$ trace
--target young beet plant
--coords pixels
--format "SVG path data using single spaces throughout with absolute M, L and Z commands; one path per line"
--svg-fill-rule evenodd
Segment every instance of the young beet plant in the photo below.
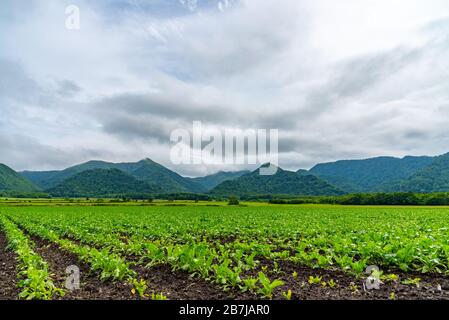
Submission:
M 141 298 L 146 297 L 145 292 L 147 289 L 147 284 L 143 281 L 138 281 L 135 279 L 136 273 L 134 270 L 130 269 L 128 263 L 126 262 L 118 255 L 109 253 L 109 249 L 98 250 L 87 246 L 80 246 L 68 240 L 59 238 L 59 236 L 53 232 L 48 230 L 44 227 L 35 224 L 23 222 L 23 226 L 30 232 L 42 238 L 53 242 L 59 245 L 64 250 L 74 253 L 83 261 L 89 264 L 93 272 L 98 272 L 102 281 L 110 280 L 115 281 L 124 281 L 133 286 L 132 292 L 133 294 L 138 293 Z
M 145 293 L 148 287 L 148 286 L 145 280 L 141 279 L 139 282 L 137 279 L 132 279 L 133 289 L 131 290 L 132 294 L 134 294 L 139 293 L 137 294 L 141 297 L 139 298 L 144 298 L 147 296 L 146 293 Z
M 9 243 L 8 245 L 8 249 L 15 251 L 18 258 L 18 273 L 19 281 L 18 285 L 22 290 L 19 295 L 19 298 L 29 300 L 37 299 L 38 300 L 49 300 L 57 296 L 63 296 L 64 294 L 63 290 L 56 288 L 51 279 L 48 271 L 48 267 L 45 261 L 31 249 L 30 243 L 29 239 L 25 236 L 19 228 L 7 218 L 0 215 L 0 226 L 6 234 Z
M 261 287 L 257 290 L 257 292 L 266 298 L 272 299 L 273 297 L 274 290 L 278 287 L 285 285 L 283 281 L 277 279 L 273 281 L 269 281 L 271 280 L 262 272 L 259 272 L 258 276 Z
M 321 283 L 322 283 L 322 277 L 320 276 L 310 276 L 308 280 L 309 285 L 310 284 L 313 284 L 317 285 Z
M 257 288 L 258 279 L 256 278 L 245 278 L 247 279 L 243 279 L 243 285 L 240 286 L 242 292 L 255 292 Z
M 283 297 L 287 300 L 291 300 L 292 298 L 292 291 L 290 290 L 286 291 L 288 292 L 284 292 L 282 293 Z
M 227 291 L 230 287 L 237 287 L 242 281 L 240 277 L 240 271 L 237 267 L 231 268 L 230 266 L 231 260 L 227 259 L 222 263 L 218 265 L 214 265 L 212 266 L 215 276 L 216 282 L 220 285 Z

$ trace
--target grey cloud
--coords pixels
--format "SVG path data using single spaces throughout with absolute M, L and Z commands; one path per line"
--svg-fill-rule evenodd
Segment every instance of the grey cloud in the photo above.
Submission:
M 0 163 L 3 163 L 18 171 L 27 170 L 43 170 L 62 169 L 86 161 L 94 159 L 112 159 L 115 155 L 113 151 L 109 150 L 78 147 L 72 150 L 45 144 L 36 138 L 21 134 L 13 134 L 0 131 L 0 144 L 2 147 L 2 151 L 0 154 Z
M 133 63 L 140 65 L 135 68 L 141 70 L 140 61 L 151 59 L 159 69 L 172 76 L 182 80 L 188 80 L 194 82 L 207 82 L 213 80 L 219 80 L 228 81 L 229 77 L 240 76 L 265 67 L 267 63 L 279 62 L 293 39 L 298 39 L 299 34 L 305 34 L 303 22 L 308 17 L 297 10 L 298 5 L 290 3 L 279 5 L 277 1 L 269 1 L 260 2 L 250 1 L 239 7 L 243 10 L 232 10 L 224 14 L 218 12 L 207 15 L 199 15 L 194 18 L 163 21 L 148 19 L 142 27 L 150 30 L 158 35 L 150 45 L 142 47 Z
M 47 108 L 59 104 L 58 97 L 67 98 L 81 92 L 82 88 L 78 86 L 75 82 L 68 80 L 57 80 L 54 85 L 45 86 L 30 75 L 23 65 L 13 60 L 3 59 L 0 58 L 0 99 L 8 99 L 13 103 L 17 105 L 27 105 L 37 107 L 39 106 Z
M 377 45 L 364 50 L 356 40 L 360 40 L 360 33 L 351 34 L 350 21 L 332 21 L 335 25 L 343 24 L 345 46 L 354 46 L 341 51 L 339 40 L 325 39 L 337 35 L 323 32 L 319 12 L 297 9 L 303 7 L 308 8 L 306 1 L 248 1 L 224 14 L 214 10 L 193 14 L 181 14 L 171 11 L 173 3 L 158 0 L 136 14 L 130 1 L 104 1 L 92 7 L 91 1 L 76 0 L 82 7 L 83 23 L 82 32 L 75 34 L 54 27 L 59 25 L 59 13 L 63 5 L 47 1 L 7 1 L 0 2 L 0 17 L 2 50 L 0 64 L 0 141 L 2 148 L 0 159 L 17 168 L 61 166 L 89 158 L 140 157 L 148 150 L 147 156 L 165 158 L 170 131 L 178 127 L 190 129 L 194 119 L 218 128 L 274 128 L 280 130 L 281 165 L 293 168 L 312 166 L 315 162 L 394 153 L 436 153 L 447 151 L 448 129 L 448 47 L 446 21 L 441 21 L 418 31 L 410 30 L 411 38 L 394 39 L 394 47 L 373 38 Z M 38 41 L 28 38 L 35 31 L 40 35 L 48 35 L 47 41 Z M 146 29 L 150 24 L 166 41 L 151 36 Z M 415 33 L 427 40 L 415 47 Z M 191 173 L 208 169 L 185 168 Z M 438 18 L 444 12 L 434 12 L 431 18 Z M 324 10 L 321 1 L 317 8 Z
M 332 82 L 330 89 L 339 97 L 349 97 L 355 94 L 359 95 L 370 88 L 377 83 L 393 75 L 405 67 L 418 60 L 423 55 L 424 48 L 414 49 L 398 48 L 379 54 L 363 56 L 347 62 L 340 67 L 337 75 Z
M 0 21 L 8 23 L 22 23 L 32 16 L 32 11 L 36 8 L 37 4 L 35 0 L 5 0 L 0 2 Z M 21 12 L 21 14 L 17 16 L 17 12 Z
M 139 117 L 147 115 L 151 116 L 155 115 L 167 118 L 187 119 L 191 121 L 196 120 L 201 120 L 206 121 L 215 119 L 219 116 L 224 120 L 229 119 L 229 115 L 222 112 L 226 107 L 217 105 L 212 102 L 208 105 L 201 105 L 192 100 L 190 96 L 179 95 L 173 92 L 169 92 L 162 94 L 126 94 L 109 97 L 98 102 L 93 106 L 99 114 L 103 114 L 103 112 L 138 116 Z
M 309 154 L 311 153 L 315 155 L 320 154 L 323 152 L 329 152 L 333 147 L 332 142 L 320 141 L 310 141 L 312 140 L 301 136 L 301 133 L 296 136 L 292 137 L 286 137 L 281 135 L 279 139 L 279 152 L 282 153 L 296 152 L 298 153 Z
M 0 155 L 0 162 L 10 166 L 16 170 L 22 170 L 34 167 L 38 164 L 42 169 L 58 168 L 67 163 L 68 159 L 70 159 L 70 155 L 59 149 L 51 146 L 41 144 L 39 141 L 31 137 L 19 134 L 13 134 L 2 132 L 0 132 L 0 144 L 2 147 L 2 151 Z
M 29 77 L 21 65 L 14 61 L 0 58 L 0 98 L 7 98 L 22 102 L 33 102 L 41 92 L 41 89 L 35 80 Z
M 82 91 L 82 89 L 78 84 L 73 81 L 67 80 L 61 80 L 57 82 L 58 87 L 57 92 L 58 94 L 63 97 L 68 98 L 72 97 Z
M 178 96 L 170 92 L 163 94 L 126 94 L 106 98 L 96 103 L 91 107 L 106 132 L 123 136 L 126 139 L 132 138 L 157 139 L 162 142 L 168 142 L 171 131 L 177 128 L 191 128 L 193 121 L 202 121 L 205 126 L 216 126 L 223 129 L 231 127 L 262 129 L 278 129 L 282 130 L 294 128 L 296 124 L 296 116 L 293 112 L 285 113 L 272 110 L 265 112 L 252 112 L 250 108 L 246 109 L 232 106 L 194 101 L 194 92 L 189 96 Z
M 419 141 L 421 140 L 422 141 L 426 140 L 430 138 L 431 134 L 428 132 L 417 130 L 412 129 L 404 132 L 402 136 L 406 139 L 408 140 Z
M 149 122 L 149 118 L 133 117 L 123 115 L 116 117 L 112 117 L 104 119 L 102 124 L 105 132 L 111 134 L 118 136 L 125 140 L 143 139 L 148 140 L 154 139 L 163 144 L 170 142 L 170 133 L 173 129 L 164 126 L 164 120 L 153 116 Z
M 254 114 L 249 118 L 253 118 L 251 125 L 252 128 L 263 129 L 277 129 L 281 131 L 290 131 L 296 129 L 301 119 L 301 114 L 297 110 L 289 111 L 277 110 L 274 107 L 272 110 Z
M 366 92 L 373 89 L 375 86 L 388 78 L 393 76 L 402 69 L 411 65 L 422 57 L 427 48 L 411 49 L 397 48 L 386 52 L 357 57 L 348 61 L 344 61 L 339 63 L 334 66 L 331 77 L 324 85 L 313 89 L 308 93 L 306 98 L 307 110 L 303 110 L 303 116 L 311 116 L 326 112 L 345 99 L 356 99 L 361 96 Z

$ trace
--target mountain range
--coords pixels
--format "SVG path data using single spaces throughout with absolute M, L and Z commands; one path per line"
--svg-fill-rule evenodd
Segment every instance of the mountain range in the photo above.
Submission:
M 199 178 L 187 178 L 149 159 L 133 163 L 113 163 L 101 161 L 91 161 L 59 171 L 26 171 L 19 173 L 4 165 L 0 165 L 0 192 L 45 192 L 56 197 L 102 197 L 119 196 L 127 194 L 146 194 L 201 193 L 220 196 L 235 195 L 261 195 L 272 194 L 295 195 L 337 195 L 346 193 L 411 192 L 427 193 L 436 192 L 449 192 L 449 153 L 435 157 L 416 157 L 408 156 L 403 158 L 381 157 L 359 160 L 347 160 L 318 164 L 309 170 L 288 171 L 278 167 L 277 174 L 270 176 L 259 175 L 259 169 L 254 171 L 222 172 Z
M 250 171 L 246 170 L 242 171 L 230 172 L 227 172 L 221 171 L 215 174 L 210 175 L 203 177 L 195 178 L 191 178 L 191 180 L 197 183 L 198 183 L 208 191 L 212 190 L 213 189 L 217 186 L 226 181 L 231 181 L 237 179 L 246 174 L 250 173 Z
M 211 191 L 212 194 L 223 195 L 227 196 L 232 195 L 265 195 L 269 194 L 298 195 L 340 195 L 345 192 L 331 185 L 325 181 L 311 174 L 305 174 L 296 172 L 288 171 L 278 168 L 274 175 L 260 175 L 261 168 L 270 165 L 266 164 L 259 169 L 233 180 L 223 182 Z
M 47 190 L 48 193 L 56 197 L 89 197 L 110 198 L 139 195 L 144 196 L 150 194 L 162 193 L 162 188 L 137 179 L 130 174 L 117 169 L 92 169 L 77 174 L 67 179 L 57 186 Z
M 185 178 L 163 166 L 149 159 L 145 159 L 135 163 L 113 163 L 101 161 L 91 161 L 59 171 L 44 171 L 38 172 L 24 171 L 21 174 L 43 190 L 51 189 L 61 184 L 67 179 L 75 175 L 89 170 L 98 169 L 108 170 L 109 169 L 116 169 L 129 174 L 137 179 L 145 182 L 150 185 L 158 185 L 161 192 L 171 193 L 182 192 L 203 192 L 207 190 L 201 184 L 196 182 L 191 179 Z
M 378 192 L 385 191 L 393 183 L 397 183 L 400 181 L 405 181 L 414 174 L 427 167 L 432 165 L 435 159 L 431 157 L 412 157 L 408 156 L 403 158 L 383 157 L 372 158 L 363 160 L 346 160 L 330 163 L 318 164 L 310 170 L 310 173 L 349 193 L 362 192 Z
M 24 178 L 19 174 L 10 168 L 5 165 L 0 164 L 0 191 L 7 191 L 28 192 L 32 192 L 37 191 L 40 189 L 35 186 L 32 182 Z

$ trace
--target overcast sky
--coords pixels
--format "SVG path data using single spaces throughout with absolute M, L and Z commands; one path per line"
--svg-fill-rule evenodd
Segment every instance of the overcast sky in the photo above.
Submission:
M 149 157 L 183 174 L 193 176 L 236 167 L 173 166 L 169 161 L 170 133 L 175 128 L 191 128 L 194 120 L 201 120 L 205 125 L 223 130 L 228 127 L 279 129 L 280 166 L 290 169 L 309 168 L 319 162 L 384 155 L 435 155 L 449 152 L 449 1 L 445 0 L 221 0 L 72 0 L 68 1 L 26 0 L 1 0 L 0 5 L 0 161 L 16 169 L 58 169 L 92 159 L 112 161 L 135 161 Z M 70 3 L 79 6 L 81 15 L 81 30 L 68 30 L 65 26 L 65 9 Z

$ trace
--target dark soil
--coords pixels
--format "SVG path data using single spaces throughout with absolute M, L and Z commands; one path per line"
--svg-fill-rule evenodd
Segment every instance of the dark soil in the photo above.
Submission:
M 7 240 L 4 234 L 0 233 L 0 300 L 17 300 L 20 291 L 17 287 L 17 282 L 16 261 L 16 257 L 14 253 L 6 250 L 7 244 Z
M 159 288 L 170 300 L 250 300 L 255 298 L 255 295 L 245 294 L 235 290 L 230 290 L 229 292 L 225 292 L 220 288 L 200 278 L 193 278 L 186 272 L 172 271 L 169 265 L 160 265 L 148 269 L 141 266 L 136 266 L 135 269 L 149 284 L 149 288 Z
M 392 281 L 384 281 L 380 286 L 379 290 L 371 290 L 367 289 L 365 284 L 366 278 L 356 279 L 341 271 L 337 271 L 318 269 L 313 269 L 305 266 L 297 265 L 287 261 L 280 261 L 279 266 L 283 273 L 276 275 L 271 275 L 270 278 L 279 278 L 286 284 L 276 289 L 275 299 L 285 299 L 281 293 L 292 290 L 292 300 L 386 300 L 390 299 L 401 300 L 449 300 L 449 278 L 439 275 L 406 274 L 394 273 L 400 277 L 396 282 Z M 310 284 L 308 281 L 310 276 L 315 277 L 322 277 L 322 281 L 327 282 L 333 280 L 336 284 L 332 289 L 328 284 L 324 286 L 321 284 Z M 413 284 L 408 285 L 400 284 L 402 280 L 420 278 L 419 288 Z M 269 271 L 273 263 L 264 262 Z M 298 275 L 295 280 L 293 273 L 296 271 Z
M 250 300 L 255 298 L 255 295 L 241 292 L 231 288 L 226 292 L 221 288 L 201 278 L 192 278 L 189 273 L 180 271 L 173 271 L 169 265 L 161 265 L 150 268 L 144 268 L 145 263 L 139 263 L 140 258 L 135 256 L 124 256 L 125 260 L 131 262 L 131 268 L 137 272 L 139 279 L 144 279 L 147 283 L 149 288 L 156 294 L 162 293 L 172 300 L 202 300 L 206 299 L 213 300 Z M 69 236 L 66 238 L 78 245 L 83 245 L 80 241 Z M 127 244 L 128 238 L 124 236 L 120 239 Z M 100 246 L 90 245 L 99 250 L 104 249 Z
M 72 291 L 64 290 L 68 292 L 63 299 L 74 300 L 81 300 L 85 299 L 92 300 L 125 300 L 138 299 L 138 296 L 131 293 L 132 287 L 119 282 L 114 284 L 110 281 L 104 282 L 100 281 L 97 276 L 91 272 L 86 264 L 80 263 L 75 255 L 66 252 L 60 249 L 57 245 L 49 243 L 39 238 L 32 236 L 31 239 L 36 243 L 36 252 L 42 256 L 44 260 L 48 262 L 50 271 L 53 275 L 53 279 L 56 285 L 61 288 L 65 288 L 65 282 L 68 275 L 64 272 L 68 266 L 75 265 L 80 268 L 81 276 L 81 281 L 80 290 Z M 135 265 L 131 267 L 138 273 L 138 279 L 143 279 L 147 282 L 149 290 L 157 294 L 162 292 L 169 300 L 208 300 L 250 299 L 254 296 L 245 295 L 238 292 L 229 293 L 225 293 L 222 289 L 211 284 L 202 279 L 197 278 L 193 279 L 188 273 L 182 272 L 173 272 L 169 266 L 164 265 L 151 268 L 145 268 L 142 266 Z
M 364 278 L 357 279 L 339 270 L 331 270 L 315 269 L 285 261 L 278 261 L 280 273 L 273 273 L 274 266 L 272 261 L 260 259 L 262 264 L 258 269 L 264 268 L 264 272 L 272 279 L 281 279 L 285 284 L 274 291 L 274 299 L 286 299 L 282 294 L 291 289 L 293 300 L 385 300 L 393 298 L 399 300 L 434 300 L 449 299 L 449 278 L 434 274 L 406 274 L 398 272 L 392 272 L 399 276 L 398 281 L 385 281 L 380 286 L 380 290 L 367 290 Z M 138 296 L 131 293 L 131 287 L 121 282 L 113 283 L 111 281 L 103 282 L 98 279 L 98 275 L 91 272 L 88 265 L 80 262 L 76 256 L 60 249 L 57 245 L 49 243 L 37 237 L 31 237 L 36 245 L 35 251 L 48 263 L 53 280 L 58 287 L 65 289 L 65 283 L 67 276 L 65 271 L 68 266 L 75 265 L 79 267 L 81 272 L 81 288 L 71 292 L 67 290 L 63 299 L 74 300 L 127 300 L 138 299 Z M 132 268 L 138 273 L 138 278 L 142 278 L 148 283 L 148 287 L 156 293 L 162 293 L 172 300 L 244 300 L 258 299 L 255 295 L 247 293 L 241 293 L 235 289 L 225 292 L 219 287 L 200 278 L 192 278 L 187 272 L 173 271 L 170 266 L 164 265 L 146 268 L 131 257 L 127 257 L 131 263 Z M 14 253 L 4 251 L 6 240 L 0 233 L 0 299 L 17 299 L 19 291 L 16 287 L 16 275 Z M 404 279 L 422 278 L 418 286 L 400 284 Z M 327 282 L 326 287 L 321 284 L 312 284 L 308 282 L 310 276 L 315 277 L 322 277 L 321 282 Z M 336 283 L 334 287 L 329 286 L 330 279 Z M 253 271 L 249 275 L 257 277 L 257 271 Z M 298 277 L 292 276 L 295 271 Z
M 285 299 L 283 293 L 287 293 L 288 289 L 292 291 L 292 300 L 385 300 L 394 298 L 396 300 L 449 300 L 449 278 L 439 274 L 423 274 L 415 272 L 410 273 L 406 273 L 396 270 L 384 270 L 384 274 L 394 274 L 400 277 L 397 281 L 384 281 L 380 285 L 379 290 L 370 290 L 365 287 L 366 277 L 357 279 L 346 273 L 340 270 L 333 270 L 315 269 L 302 265 L 297 265 L 288 261 L 278 261 L 278 268 L 282 272 L 277 274 L 273 272 L 274 266 L 274 262 L 258 257 L 255 258 L 262 262 L 258 268 L 245 274 L 247 276 L 257 277 L 257 273 L 265 266 L 264 273 L 269 275 L 270 280 L 278 279 L 282 280 L 285 284 L 274 291 L 274 299 Z M 310 276 L 315 277 L 322 277 L 322 281 L 328 282 L 332 279 L 336 284 L 333 288 L 319 284 L 309 284 L 308 280 Z M 234 236 L 216 237 L 208 241 L 216 241 L 222 244 L 232 243 L 238 239 Z M 402 280 L 420 278 L 419 286 L 412 284 L 401 284 Z M 296 278 L 292 277 L 294 272 L 298 274 Z M 293 255 L 295 252 L 289 252 Z
M 31 238 L 35 244 L 35 251 L 48 263 L 50 272 L 53 280 L 56 286 L 63 289 L 67 294 L 61 299 L 68 300 L 129 300 L 138 298 L 131 293 L 131 286 L 120 282 L 114 283 L 110 281 L 104 282 L 99 280 L 98 275 L 91 272 L 89 266 L 79 261 L 76 255 L 62 250 L 55 244 L 51 244 L 39 238 L 31 236 Z M 68 276 L 66 273 L 66 268 L 75 264 L 80 270 L 80 289 L 71 291 L 65 288 L 65 283 Z

